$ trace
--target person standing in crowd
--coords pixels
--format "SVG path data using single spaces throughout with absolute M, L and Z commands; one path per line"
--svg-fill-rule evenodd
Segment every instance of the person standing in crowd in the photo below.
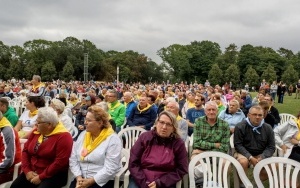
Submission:
M 139 188 L 163 187 L 174 188 L 176 187 L 176 183 L 182 179 L 184 175 L 188 173 L 188 155 L 183 141 L 180 137 L 178 131 L 178 126 L 175 115 L 173 113 L 166 111 L 162 111 L 159 115 L 154 124 L 153 130 L 148 131 L 140 135 L 130 151 L 129 169 L 131 177 L 130 179 L 129 188 L 134 188 L 141 187 Z
M 276 97 L 278 87 L 276 81 L 273 81 L 272 85 L 270 87 L 270 93 L 273 100 L 274 102 Z
M 41 81 L 41 77 L 38 75 L 34 75 L 32 78 L 31 84 L 32 82 L 32 87 L 29 93 L 29 96 L 44 96 L 45 92 L 45 86 Z
M 281 80 L 278 85 L 277 93 L 278 99 L 278 103 L 279 103 L 283 104 L 283 100 L 285 92 L 286 92 L 286 86 L 285 85 Z
M 300 80 L 299 78 L 298 82 L 295 87 L 296 87 L 296 92 L 295 99 L 298 98 L 299 100 L 300 96 Z

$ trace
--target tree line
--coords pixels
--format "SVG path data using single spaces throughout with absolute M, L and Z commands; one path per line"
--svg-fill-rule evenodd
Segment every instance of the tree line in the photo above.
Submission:
M 20 79 L 31 79 L 32 75 L 37 74 L 42 76 L 43 81 L 51 81 L 52 79 L 71 80 L 83 80 L 84 60 L 84 54 L 88 52 L 89 74 L 89 78 L 95 80 L 108 81 L 112 81 L 116 80 L 116 67 L 119 66 L 120 74 L 119 80 L 129 83 L 132 82 L 160 82 L 168 80 L 173 83 L 183 81 L 189 83 L 193 82 L 204 83 L 208 78 L 212 85 L 232 82 L 234 86 L 241 86 L 247 83 L 251 86 L 255 86 L 263 79 L 270 83 L 281 80 L 287 84 L 292 84 L 298 81 L 300 70 L 300 52 L 295 53 L 291 50 L 283 48 L 276 50 L 269 47 L 255 46 L 250 44 L 246 44 L 238 48 L 235 44 L 231 44 L 222 51 L 218 43 L 210 41 L 194 41 L 189 44 L 184 45 L 180 44 L 174 44 L 160 49 L 156 52 L 162 59 L 162 63 L 158 63 L 153 61 L 144 54 L 129 50 L 123 52 L 113 51 L 104 51 L 97 48 L 95 44 L 90 41 L 86 40 L 81 41 L 74 37 L 68 37 L 61 41 L 49 41 L 41 39 L 24 42 L 23 46 L 9 46 L 0 41 L 0 79 L 9 79 L 13 77 Z

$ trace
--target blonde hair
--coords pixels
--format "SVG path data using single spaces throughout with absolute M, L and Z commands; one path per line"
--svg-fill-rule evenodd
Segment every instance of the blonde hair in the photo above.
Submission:
M 92 106 L 88 108 L 88 112 L 92 113 L 97 121 L 101 121 L 103 122 L 103 126 L 106 128 L 107 128 L 111 127 L 111 124 L 109 122 L 109 117 L 107 112 L 99 106 L 95 105 Z

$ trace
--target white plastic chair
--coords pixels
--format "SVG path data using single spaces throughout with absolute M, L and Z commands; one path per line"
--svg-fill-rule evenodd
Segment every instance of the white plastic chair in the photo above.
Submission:
M 129 152 L 127 150 L 123 149 L 122 148 L 121 158 L 122 158 L 121 162 L 122 160 L 122 165 L 123 165 L 120 171 L 116 174 L 114 182 L 114 188 L 119 188 L 119 183 L 122 178 L 121 176 L 123 175 L 124 185 L 123 187 L 128 187 L 129 183 L 129 181 L 128 176 L 126 180 L 125 181 L 125 177 L 124 175 L 127 170 L 128 170 L 129 160 Z
M 279 125 L 283 125 L 286 121 L 287 122 L 292 119 L 297 119 L 295 116 L 287 113 L 280 113 L 279 115 L 281 119 Z
M 21 152 L 23 150 L 24 146 L 24 145 L 27 141 L 29 139 L 20 139 L 21 148 Z
M 266 170 L 268 176 L 269 182 L 269 187 L 276 188 L 280 187 L 296 188 L 297 180 L 299 184 L 299 177 L 300 163 L 291 159 L 279 157 L 273 157 L 271 158 L 267 158 L 263 160 L 260 161 L 255 167 L 253 172 L 254 176 L 254 179 L 258 187 L 259 188 L 264 188 L 259 176 L 260 173 L 263 168 Z
M 146 130 L 142 128 L 138 127 L 128 127 L 126 128 L 121 130 L 118 134 L 119 138 L 120 138 L 124 148 L 125 149 L 129 151 L 136 141 L 141 133 L 146 132 Z
M 195 182 L 194 167 L 200 163 L 202 165 L 203 175 L 203 188 L 214 187 L 214 188 L 218 187 L 222 187 L 227 188 L 230 186 L 229 177 L 229 168 L 231 164 L 235 167 L 233 168 L 234 172 L 234 187 L 239 187 L 239 180 L 238 175 L 246 188 L 252 188 L 253 186 L 244 171 L 240 163 L 236 159 L 229 155 L 221 152 L 209 151 L 199 154 L 193 157 L 189 164 L 189 172 L 190 188 L 196 188 Z
M 13 180 L 8 182 L 2 183 L 0 186 L 0 188 L 10 188 L 11 185 L 13 181 L 17 178 L 20 173 L 21 167 L 20 169 L 21 163 L 20 161 L 19 163 L 15 164 L 14 167 Z
M 189 157 L 190 159 L 193 149 L 193 133 L 190 137 L 189 142 L 189 147 L 188 152 L 189 150 L 188 155 L 189 153 Z
M 77 127 L 75 126 L 76 116 L 73 116 L 73 123 L 72 130 L 71 134 L 73 139 L 77 137 L 75 136 L 77 136 L 79 132 Z

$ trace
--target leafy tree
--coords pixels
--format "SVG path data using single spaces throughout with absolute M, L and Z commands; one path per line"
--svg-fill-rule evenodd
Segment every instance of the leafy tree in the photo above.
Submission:
M 73 77 L 74 73 L 74 70 L 73 65 L 69 62 L 67 62 L 63 68 L 63 71 L 61 73 L 61 77 L 62 79 L 67 81 L 74 80 L 74 75 Z
M 211 85 L 213 86 L 218 84 L 222 84 L 221 83 L 223 79 L 223 75 L 222 71 L 217 64 L 216 62 L 214 65 L 213 63 L 211 70 L 209 72 L 208 77 Z
M 229 46 L 225 48 L 225 50 L 224 54 L 220 55 L 217 60 L 219 66 L 222 70 L 226 70 L 230 65 L 235 64 L 237 63 L 238 53 L 239 55 L 238 48 L 235 44 L 230 44 Z
M 3 76 L 5 76 L 6 69 L 4 67 L 0 62 L 0 79 L 5 80 L 3 79 L 7 79 Z
M 26 65 L 24 71 L 25 69 L 25 78 L 28 80 L 32 78 L 32 76 L 38 74 L 36 75 L 40 75 L 39 69 L 37 65 L 36 67 L 36 63 L 32 60 L 30 60 Z
M 244 76 L 244 82 L 249 84 L 250 87 L 254 86 L 257 87 L 259 80 L 259 76 L 256 71 L 256 70 L 251 67 L 253 66 L 249 66 Z
M 56 77 L 56 71 L 54 63 L 51 61 L 47 61 L 44 65 L 41 70 L 42 79 L 45 81 L 50 81 L 54 78 Z
M 257 49 L 253 46 L 249 44 L 245 45 L 244 44 L 241 48 L 237 62 L 238 67 L 241 72 L 241 74 L 245 74 L 246 71 L 249 70 L 248 66 L 256 67 L 259 63 L 260 61 L 259 54 L 257 53 Z M 254 69 L 257 70 L 256 68 Z
M 299 78 L 298 76 L 298 72 L 294 69 L 293 65 L 289 65 L 285 71 L 284 72 L 282 76 L 282 78 L 283 82 L 287 84 L 287 86 L 291 84 L 297 83 L 297 82 Z
M 235 64 L 231 64 L 225 72 L 224 77 L 225 75 L 225 80 L 227 83 L 232 82 L 233 85 L 236 86 L 239 84 L 240 84 L 240 72 L 238 66 Z
M 262 76 L 261 75 L 261 80 L 264 79 L 270 84 L 277 79 L 276 73 L 273 66 L 269 63 L 268 67 L 264 70 Z
M 24 77 L 23 72 L 24 72 L 22 63 L 18 60 L 13 60 L 10 62 L 10 66 L 7 70 L 6 74 L 6 78 L 9 79 L 12 77 L 19 78 L 17 79 L 22 79 Z

